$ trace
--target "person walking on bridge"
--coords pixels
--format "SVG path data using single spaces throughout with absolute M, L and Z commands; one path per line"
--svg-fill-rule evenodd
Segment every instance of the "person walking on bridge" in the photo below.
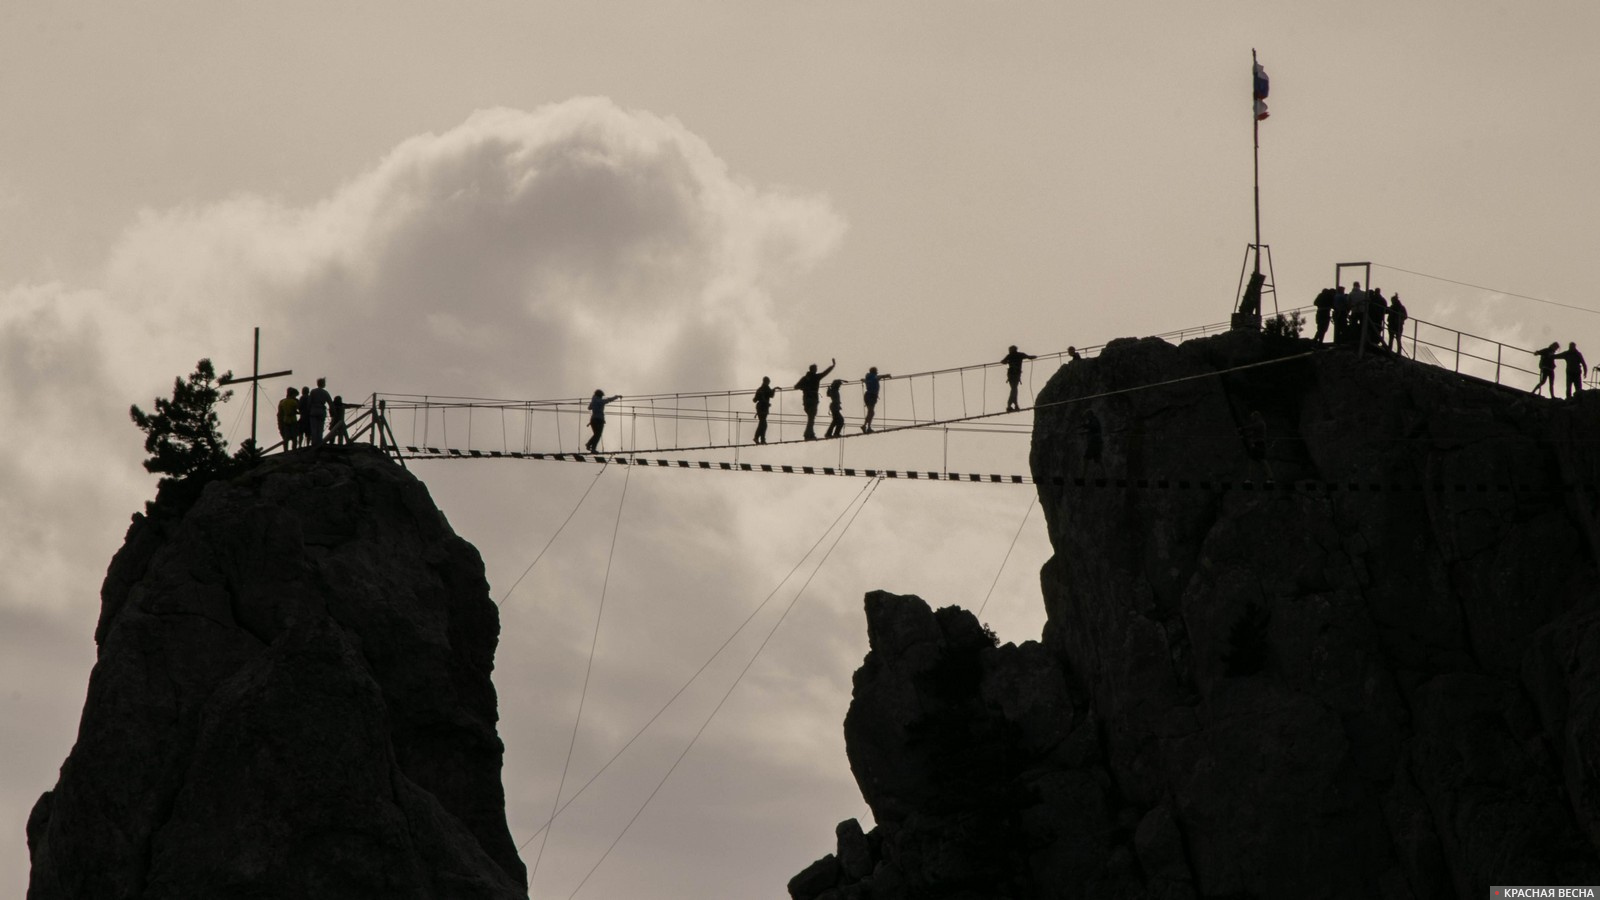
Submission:
M 836 367 L 836 359 L 832 359 L 829 368 L 818 372 L 816 363 L 810 365 L 807 373 L 801 377 L 794 387 L 801 392 L 804 411 L 806 415 L 806 424 L 803 437 L 809 441 L 817 439 L 814 430 L 814 422 L 818 410 L 820 383 Z
M 862 433 L 871 433 L 875 414 L 875 407 L 879 398 L 880 380 L 894 377 L 889 374 L 880 374 L 875 366 L 870 368 L 862 380 L 864 390 L 863 399 L 865 412 L 862 427 Z
M 1540 350 L 1532 351 L 1539 359 L 1540 380 L 1531 391 L 1536 394 L 1540 393 L 1540 388 L 1549 383 L 1550 398 L 1554 400 L 1555 382 L 1555 362 L 1559 348 L 1559 342 L 1553 342 L 1548 347 Z
M 606 405 L 622 398 L 618 395 L 606 398 L 601 389 L 596 389 L 588 405 L 591 412 L 590 427 L 593 433 L 586 445 L 586 449 L 591 453 L 597 452 L 605 426 L 605 409 Z
M 1554 355 L 1558 359 L 1562 359 L 1565 363 L 1566 389 L 1566 398 L 1570 399 L 1574 393 L 1580 392 L 1582 388 L 1582 377 L 1587 371 L 1587 366 L 1583 356 L 1573 342 L 1569 342 L 1568 350 Z
M 842 405 L 841 388 L 844 383 L 843 379 L 835 379 L 828 388 L 826 393 L 830 401 L 830 423 L 824 437 L 830 439 L 841 436 L 845 422 L 842 412 Z
M 752 441 L 757 444 L 766 444 L 767 421 L 770 410 L 771 402 L 778 390 L 770 386 L 770 377 L 764 376 L 761 385 L 754 394 L 752 400 L 756 409 L 757 427 Z
M 1011 345 L 1008 353 L 1001 361 L 1007 368 L 1007 379 L 1009 386 L 1009 394 L 1006 409 L 1007 413 L 1020 410 L 1018 402 L 1018 392 L 1021 376 L 1023 360 L 1036 360 L 1036 356 L 1020 352 L 1016 345 Z

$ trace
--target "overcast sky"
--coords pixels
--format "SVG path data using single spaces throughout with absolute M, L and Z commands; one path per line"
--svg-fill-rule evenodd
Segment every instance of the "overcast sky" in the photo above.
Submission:
M 1284 307 L 1307 304 L 1341 261 L 1374 260 L 1377 286 L 1403 295 L 1413 314 L 1526 346 L 1596 338 L 1596 316 L 1404 273 L 1400 269 L 1595 308 L 1599 9 L 1592 2 L 1080 3 L 1050 2 L 652 3 L 13 3 L 0 6 L 0 414 L 0 824 L 0 893 L 19 896 L 27 879 L 25 817 L 71 748 L 92 660 L 99 583 L 130 517 L 155 488 L 126 408 L 164 394 L 202 355 L 238 372 L 249 368 L 250 327 L 263 327 L 263 365 L 356 397 L 378 391 L 535 398 L 733 388 L 794 381 L 809 362 L 839 358 L 840 374 L 918 371 L 998 359 L 1013 342 L 1034 353 L 1226 319 L 1251 231 L 1250 49 L 1256 47 L 1273 83 L 1261 154 L 1263 225 Z M 857 480 L 610 469 L 555 463 L 414 463 L 456 529 L 482 551 L 498 601 L 593 483 L 570 526 L 505 603 L 498 669 L 510 825 L 519 844 L 550 814 L 592 641 L 598 648 L 566 794 L 585 782 L 760 603 L 867 484 Z M 1042 620 L 1036 572 L 1049 553 L 1036 509 L 1003 571 L 1000 565 L 1032 498 L 1025 487 L 884 483 L 692 750 L 578 895 L 595 898 L 779 898 L 787 878 L 830 849 L 836 821 L 867 814 L 849 773 L 840 732 L 853 672 L 866 648 L 860 596 L 877 587 L 976 608 L 1000 576 L 983 618 L 1007 641 L 1037 638 Z M 536 897 L 568 897 L 634 815 L 811 571 L 808 565 L 696 687 L 558 820 L 538 870 Z M 1027 439 L 952 438 L 951 454 L 984 471 L 1024 471 Z M 848 449 L 926 469 L 942 450 L 932 437 Z M 221 411 L 233 442 L 248 434 L 241 396 Z M 836 448 L 807 448 L 772 460 L 832 461 Z M 597 642 L 594 628 L 613 532 L 617 539 Z

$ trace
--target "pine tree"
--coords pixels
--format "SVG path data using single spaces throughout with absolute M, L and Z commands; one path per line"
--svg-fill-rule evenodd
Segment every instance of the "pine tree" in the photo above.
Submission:
M 217 387 L 215 373 L 210 359 L 200 359 L 187 381 L 176 377 L 171 400 L 155 398 L 155 412 L 147 414 L 136 404 L 129 409 L 134 424 L 146 433 L 145 450 L 153 455 L 143 463 L 148 472 L 171 475 L 175 479 L 221 470 L 228 462 L 225 441 L 219 433 L 215 405 L 231 398 L 232 391 L 220 392 Z

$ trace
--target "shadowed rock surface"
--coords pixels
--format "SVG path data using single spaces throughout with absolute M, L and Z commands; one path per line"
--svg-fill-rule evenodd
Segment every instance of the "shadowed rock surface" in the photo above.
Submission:
M 506 828 L 495 693 L 490 678 L 499 625 L 477 551 L 454 533 L 420 482 L 371 447 L 356 446 L 275 457 L 236 477 L 210 483 L 191 507 L 166 496 L 135 520 L 105 579 L 96 638 L 99 648 L 77 739 L 56 786 L 36 803 L 27 828 L 32 864 L 29 900 L 204 897 L 433 898 L 518 898 L 526 896 L 525 871 Z
M 1303 358 L 1309 343 L 1236 333 L 1173 347 L 1157 339 L 1114 341 L 1100 357 L 1063 366 L 1038 398 L 1031 462 L 1055 554 L 1040 573 L 1048 617 L 1042 642 L 995 647 L 971 614 L 877 591 L 866 598 L 871 650 L 858 673 L 845 731 L 851 767 L 878 825 L 868 832 L 848 821 L 836 833 L 837 850 L 790 881 L 796 899 L 925 898 L 1483 897 L 1491 884 L 1600 884 L 1600 502 L 1595 491 L 1562 486 L 1600 483 L 1600 396 L 1555 403 L 1397 359 L 1326 350 Z M 1102 463 L 1084 460 L 1085 420 L 1091 408 L 1105 429 Z M 1254 459 L 1240 430 L 1259 413 L 1267 428 L 1265 458 Z M 1294 489 L 1259 490 L 1266 479 Z

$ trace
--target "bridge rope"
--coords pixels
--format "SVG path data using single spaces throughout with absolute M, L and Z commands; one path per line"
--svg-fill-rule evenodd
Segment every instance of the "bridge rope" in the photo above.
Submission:
M 769 643 L 826 562 L 872 497 L 881 480 L 870 483 L 870 488 L 816 566 L 767 633 L 762 642 L 687 744 L 627 823 L 569 896 L 569 900 L 576 896 L 646 809 L 697 742 Z
M 598 642 L 598 638 L 602 621 L 611 568 L 632 469 L 625 469 L 625 478 L 617 510 L 613 533 L 604 576 L 601 595 L 578 708 L 562 773 L 552 805 L 552 821 L 563 792 L 581 722 Z M 530 896 L 544 850 L 547 846 L 552 829 L 547 829 L 529 877 L 529 888 Z
M 1386 264 L 1373 262 L 1373 266 L 1433 280 L 1502 295 L 1586 313 L 1600 315 L 1600 310 L 1560 302 L 1524 294 L 1493 288 Z
M 627 751 L 682 695 L 773 600 L 784 585 L 788 583 L 869 489 L 873 484 L 867 483 L 861 488 L 766 596 L 723 641 L 700 666 L 646 722 L 570 797 L 531 835 L 517 846 L 519 852 L 541 834 Z
M 543 557 L 550 547 L 563 531 L 587 498 L 600 477 L 607 470 L 603 466 L 596 474 L 582 495 L 555 532 L 534 559 L 514 582 L 497 603 L 497 607 L 502 607 L 510 596 Z
M 1028 507 L 1013 537 L 994 579 L 979 608 L 977 615 L 980 621 L 983 613 L 1013 551 L 1033 508 L 1037 505 L 1038 497 L 1036 491 L 1032 497 Z

